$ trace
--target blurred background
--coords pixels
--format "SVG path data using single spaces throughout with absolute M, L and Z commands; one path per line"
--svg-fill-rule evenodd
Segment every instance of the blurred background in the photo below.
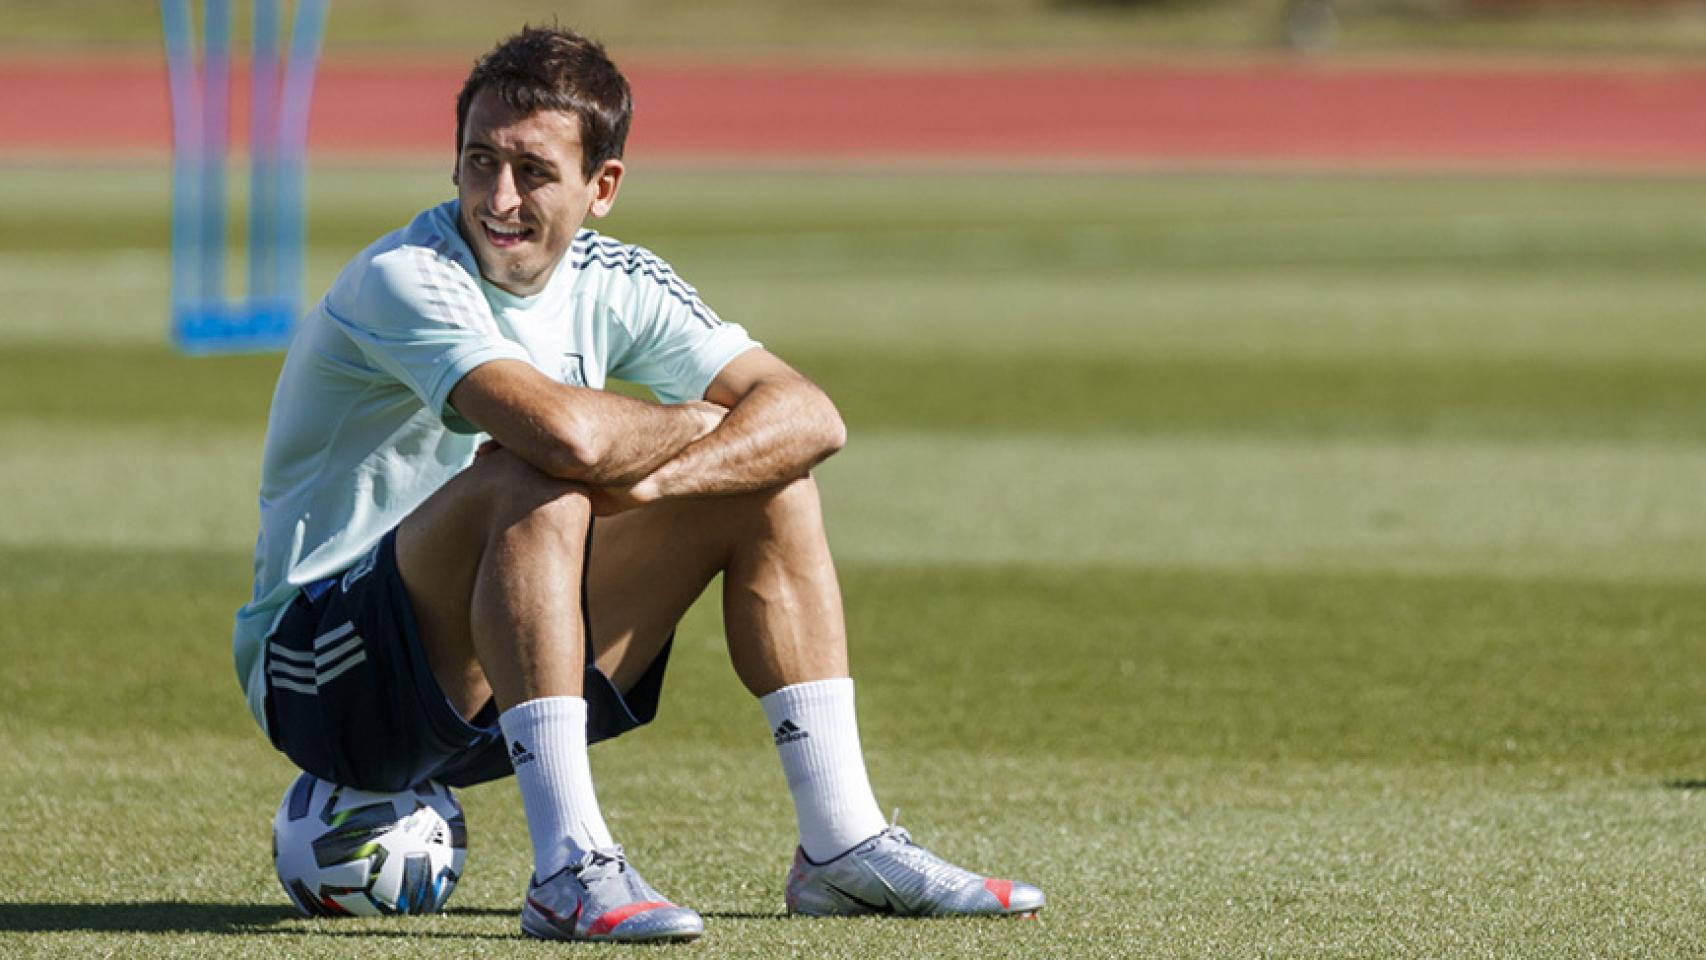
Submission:
M 304 295 L 312 301 L 360 248 L 450 194 L 454 95 L 471 60 L 524 21 L 558 20 L 604 38 L 633 80 L 639 106 L 620 204 L 600 230 L 659 252 L 717 308 L 826 386 L 850 424 L 851 444 L 819 472 L 847 597 L 866 743 L 879 795 L 943 853 L 1046 886 L 1053 916 L 1020 930 L 947 924 L 907 930 L 910 956 L 1683 956 L 1700 940 L 1706 672 L 1699 669 L 1706 605 L 1706 2 L 1506 0 L 1003 0 L 643 2 L 332 0 L 310 124 Z M 158 8 L 138 0 L 37 0 L 0 9 L 0 704 L 0 946 L 56 957 L 141 949 L 177 955 L 340 955 L 339 931 L 290 917 L 266 863 L 265 825 L 291 773 L 255 733 L 230 674 L 229 616 L 247 596 L 261 439 L 280 352 L 185 358 L 168 343 L 170 119 Z M 719 905 L 714 955 L 870 955 L 894 949 L 894 926 L 774 924 L 789 814 L 758 715 L 727 670 L 713 597 L 683 625 L 660 722 L 594 757 L 609 818 L 682 901 Z M 474 869 L 420 953 L 465 952 L 469 937 L 509 937 L 527 849 L 511 790 L 468 790 Z M 230 289 L 243 286 L 243 173 L 232 167 Z M 37 841 L 49 834 L 100 861 L 70 872 Z M 235 96 L 236 155 L 247 110 Z
M 675 0 L 593 0 L 574 4 L 499 0 L 474 8 L 449 0 L 367 0 L 339 3 L 326 32 L 330 47 L 418 49 L 431 46 L 460 55 L 471 40 L 491 32 L 492 25 L 554 17 L 588 25 L 619 49 L 664 49 L 688 52 L 793 49 L 884 53 L 897 51 L 1110 52 L 1193 50 L 1252 51 L 1298 47 L 1349 52 L 1466 50 L 1693 55 L 1706 43 L 1706 5 L 1691 0 L 1190 0 L 876 0 L 867 3 L 749 0 L 712 4 Z M 158 37 L 157 12 L 150 4 L 113 0 L 41 0 L 6 11 L 3 36 L 15 46 L 144 46 Z

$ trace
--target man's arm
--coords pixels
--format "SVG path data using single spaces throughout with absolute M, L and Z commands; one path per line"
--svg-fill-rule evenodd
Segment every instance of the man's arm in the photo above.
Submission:
M 754 347 L 729 362 L 706 389 L 706 399 L 730 412 L 715 429 L 691 442 L 628 491 L 632 505 L 670 497 L 734 494 L 769 488 L 804 475 L 813 466 L 842 448 L 846 439 L 845 425 L 829 397 L 808 379 L 768 351 Z
M 550 476 L 598 485 L 623 486 L 644 478 L 717 426 L 723 417 L 723 409 L 707 402 L 662 406 L 595 389 L 563 385 L 547 377 L 529 364 L 518 360 L 494 360 L 472 370 L 450 391 L 450 404 L 462 416 L 492 436 L 494 440 Z

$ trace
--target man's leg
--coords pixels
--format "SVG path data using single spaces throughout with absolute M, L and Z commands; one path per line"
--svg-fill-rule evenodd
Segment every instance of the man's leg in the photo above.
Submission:
M 824 534 L 815 483 L 806 477 L 781 487 L 748 495 L 672 500 L 598 521 L 592 547 L 588 589 L 594 660 L 622 690 L 636 682 L 681 616 L 718 573 L 724 573 L 725 624 L 731 658 L 738 676 L 755 696 L 764 696 L 788 684 L 848 676 L 845 632 L 839 588 Z
M 430 668 L 452 705 L 468 719 L 494 698 L 515 760 L 540 877 L 549 876 L 590 849 L 613 844 L 593 793 L 585 743 L 585 703 L 582 697 L 582 623 L 579 591 L 562 587 L 580 581 L 591 507 L 578 487 L 549 478 L 511 454 L 501 451 L 484 457 L 436 493 L 400 526 L 397 541 L 398 566 L 409 593 Z
M 597 664 L 623 689 L 631 687 L 686 608 L 718 571 L 722 571 L 726 636 L 736 674 L 762 703 L 793 796 L 802 845 L 812 857 L 831 858 L 883 830 L 884 822 L 867 777 L 858 733 L 839 586 L 825 535 L 816 484 L 808 477 L 774 489 L 749 495 L 670 501 L 599 521 L 593 542 L 588 591 L 593 649 Z
M 597 522 L 588 576 L 592 650 L 599 666 L 625 690 L 636 681 L 689 605 L 718 571 L 724 572 L 725 625 L 731 658 L 742 681 L 763 705 L 793 796 L 802 842 L 788 881 L 788 908 L 803 913 L 891 912 L 904 914 L 1031 913 L 1042 906 L 1042 892 L 1025 884 L 985 878 L 949 864 L 912 843 L 903 829 L 887 829 L 869 786 L 858 737 L 839 586 L 826 540 L 816 483 L 805 478 L 772 490 L 744 496 L 670 501 Z
M 563 586 L 580 581 L 591 509 L 584 492 L 575 484 L 550 478 L 503 450 L 484 456 L 433 495 L 399 526 L 397 542 L 398 565 L 410 595 L 428 661 L 442 690 L 462 716 L 471 717 L 493 698 L 501 710 L 541 697 L 582 695 L 582 620 L 580 592 Z
M 702 933 L 702 920 L 691 911 L 669 904 L 635 874 L 615 847 L 597 805 L 587 755 L 587 709 L 582 694 L 584 636 L 580 592 L 591 506 L 578 486 L 547 477 L 511 453 L 501 450 L 484 456 L 432 496 L 398 528 L 398 567 L 410 597 L 427 661 L 446 698 L 467 719 L 495 699 L 520 788 L 534 850 L 535 878 L 522 913 L 523 932 L 546 939 L 692 939 Z

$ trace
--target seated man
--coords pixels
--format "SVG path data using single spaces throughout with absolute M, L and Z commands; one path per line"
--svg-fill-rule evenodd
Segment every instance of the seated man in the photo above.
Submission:
M 301 326 L 282 369 L 267 429 L 253 600 L 238 613 L 233 647 L 250 706 L 276 746 L 310 774 L 358 788 L 393 791 L 430 779 L 461 786 L 515 773 L 533 846 L 535 874 L 522 910 L 522 930 L 540 939 L 688 940 L 703 932 L 700 916 L 657 895 L 628 864 L 599 813 L 586 748 L 653 718 L 676 621 L 716 575 L 723 574 L 728 649 L 740 679 L 762 703 L 795 804 L 801 842 L 785 887 L 788 910 L 808 914 L 1031 914 L 1044 903 L 1036 887 L 982 877 L 940 861 L 882 818 L 862 765 L 840 598 L 810 468 L 842 447 L 845 428 L 820 389 L 704 306 L 695 291 L 652 254 L 581 229 L 584 218 L 609 213 L 618 191 L 631 104 L 627 82 L 596 43 L 561 29 L 526 29 L 478 61 L 458 98 L 457 196 L 360 252 Z M 662 406 L 601 391 L 608 375 L 649 385 Z

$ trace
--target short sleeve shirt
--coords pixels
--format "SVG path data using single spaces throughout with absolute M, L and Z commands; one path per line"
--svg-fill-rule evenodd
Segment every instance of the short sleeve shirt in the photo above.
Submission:
M 423 212 L 406 227 L 377 240 L 347 265 L 320 303 L 306 314 L 293 339 L 274 393 L 264 448 L 253 598 L 237 612 L 233 643 L 237 672 L 255 717 L 265 726 L 262 646 L 275 621 L 301 586 L 345 570 L 442 485 L 470 463 L 482 436 L 449 405 L 449 394 L 462 377 L 480 365 L 497 359 L 522 360 L 564 384 L 602 389 L 609 376 L 644 384 L 665 404 L 697 400 L 728 361 L 756 344 L 739 325 L 724 323 L 672 269 L 649 251 L 582 230 L 540 294 L 516 298 L 482 279 L 473 253 L 457 231 L 457 203 L 451 201 Z

